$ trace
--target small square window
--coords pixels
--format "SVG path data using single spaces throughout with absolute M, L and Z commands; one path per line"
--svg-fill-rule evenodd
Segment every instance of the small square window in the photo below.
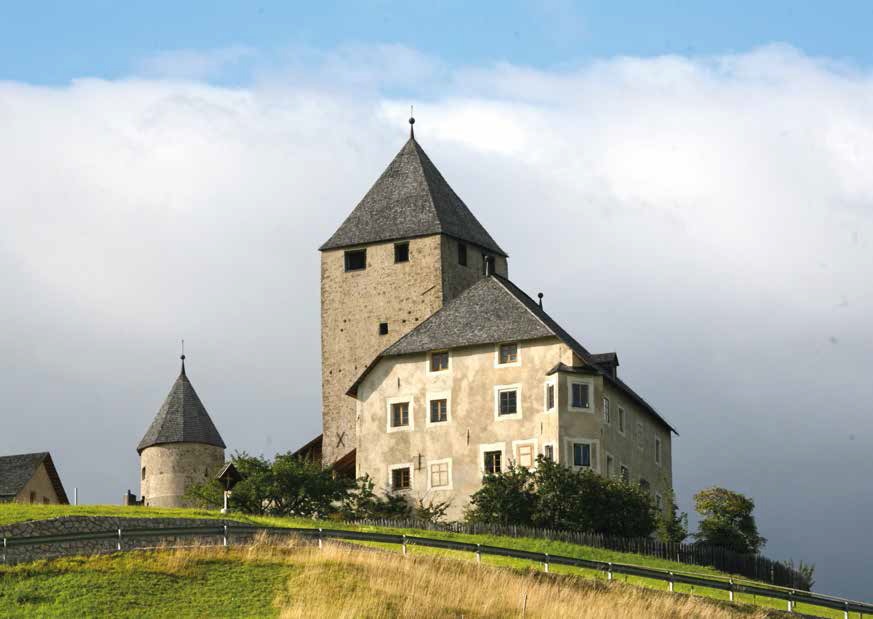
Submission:
M 458 243 L 458 261 L 459 265 L 463 266 L 467 266 L 468 262 L 467 261 L 467 246 L 463 243 Z
M 409 425 L 409 402 L 404 402 L 402 403 L 395 403 L 391 405 L 391 427 L 404 427 Z
M 408 241 L 403 243 L 396 243 L 394 246 L 394 253 L 395 263 L 401 263 L 409 261 L 409 245 Z
M 573 446 L 574 462 L 574 466 L 585 467 L 591 467 L 591 445 L 587 443 L 574 443 Z
M 498 410 L 500 415 L 509 415 L 517 413 L 517 390 L 512 389 L 510 390 L 504 390 L 499 392 L 499 408 Z
M 529 444 L 518 445 L 517 451 L 518 465 L 524 467 L 532 467 L 534 462 L 533 453 L 533 446 Z
M 392 489 L 396 490 L 409 489 L 411 484 L 411 472 L 409 467 L 404 467 L 391 470 Z
M 379 324 L 379 335 L 387 335 L 389 331 L 388 327 L 388 323 L 383 322 Z
M 544 445 L 544 458 L 551 461 L 554 461 L 554 445 Z
M 430 371 L 435 372 L 448 369 L 449 363 L 449 355 L 448 351 L 440 351 L 431 353 L 430 364 Z
M 364 270 L 366 267 L 366 249 L 362 249 L 358 250 L 354 250 L 346 251 L 344 256 L 345 258 L 345 271 L 349 271 Z
M 505 364 L 516 363 L 518 359 L 518 345 L 515 343 L 509 343 L 499 345 L 499 364 Z
M 502 453 L 499 451 L 489 451 L 484 453 L 484 470 L 486 474 L 501 474 L 501 467 Z
M 431 481 L 431 488 L 445 487 L 449 485 L 449 462 L 439 462 L 431 465 L 430 469 Z
M 589 392 L 589 385 L 586 383 L 572 383 L 571 388 L 571 408 L 584 409 L 589 408 L 590 403 Z
M 446 422 L 448 419 L 447 399 L 430 400 L 430 422 L 435 423 Z
M 550 410 L 554 409 L 555 405 L 555 385 L 551 383 L 546 385 L 546 410 Z

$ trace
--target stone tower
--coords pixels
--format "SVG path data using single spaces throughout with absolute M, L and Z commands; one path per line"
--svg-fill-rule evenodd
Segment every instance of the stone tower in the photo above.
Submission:
M 202 483 L 217 474 L 223 468 L 225 444 L 186 375 L 185 357 L 183 353 L 181 371 L 160 409 L 137 448 L 140 457 L 141 471 L 141 493 L 144 505 L 164 507 L 190 507 L 184 496 L 193 485 Z
M 484 275 L 486 262 L 498 273 L 507 277 L 507 256 L 445 180 L 410 132 L 410 138 L 369 191 L 333 235 L 321 247 L 321 271 L 322 414 L 323 418 L 322 453 L 325 464 L 332 464 L 355 449 L 356 401 L 345 393 L 363 370 L 376 356 Z

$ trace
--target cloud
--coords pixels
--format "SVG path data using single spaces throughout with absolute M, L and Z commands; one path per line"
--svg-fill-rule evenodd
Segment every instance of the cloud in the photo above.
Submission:
M 215 78 L 231 70 L 237 69 L 258 59 L 259 55 L 258 51 L 252 47 L 240 45 L 234 45 L 228 47 L 206 50 L 183 49 L 163 51 L 147 57 L 139 63 L 138 71 L 141 75 L 157 78 L 186 79 L 206 79 Z
M 177 339 L 187 339 L 190 374 L 230 448 L 269 453 L 299 446 L 319 431 L 318 247 L 350 211 L 405 140 L 409 102 L 416 104 L 416 135 L 448 180 L 510 255 L 510 276 L 528 292 L 544 291 L 547 310 L 592 350 L 618 350 L 622 374 L 676 426 L 675 477 L 686 510 L 692 493 L 707 484 L 724 484 L 755 496 L 769 554 L 819 562 L 819 587 L 860 597 L 864 533 L 853 515 L 873 509 L 869 495 L 856 489 L 871 472 L 873 389 L 867 375 L 873 359 L 873 264 L 869 259 L 873 237 L 873 78 L 867 71 L 776 45 L 724 57 L 613 58 L 551 72 L 516 66 L 454 67 L 408 48 L 381 46 L 276 53 L 264 66 L 246 50 L 198 60 L 198 53 L 170 55 L 122 81 L 82 80 L 60 89 L 0 83 L 0 162 L 5 178 L 0 187 L 0 287 L 7 295 L 0 307 L 0 385 L 5 403 L 0 452 L 52 449 L 67 485 L 78 485 L 84 499 L 114 502 L 137 478 L 135 446 L 174 377 Z M 232 88 L 208 82 L 225 64 L 252 59 L 251 80 Z

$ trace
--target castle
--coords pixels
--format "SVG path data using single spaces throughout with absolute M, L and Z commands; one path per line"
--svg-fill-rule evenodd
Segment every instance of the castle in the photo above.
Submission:
M 507 255 L 448 184 L 416 140 L 411 125 L 410 138 L 369 191 L 321 249 L 322 434 L 298 451 L 351 476 L 369 475 L 379 486 L 416 498 L 452 501 L 449 518 L 460 517 L 470 495 L 480 486 L 483 474 L 504 471 L 510 462 L 531 467 L 540 455 L 578 469 L 587 469 L 638 483 L 649 491 L 658 507 L 672 484 L 671 425 L 619 377 L 616 353 L 592 354 L 543 310 L 541 300 L 537 303 L 509 280 Z M 164 403 L 164 432 L 150 429 L 140 446 L 143 462 L 143 497 L 150 505 L 176 496 L 168 504 L 179 504 L 180 490 L 201 471 L 220 470 L 224 445 L 185 377 L 181 375 L 198 405 Z M 150 476 L 162 468 L 173 471 L 163 483 Z M 179 430 L 192 418 L 201 419 L 188 434 Z

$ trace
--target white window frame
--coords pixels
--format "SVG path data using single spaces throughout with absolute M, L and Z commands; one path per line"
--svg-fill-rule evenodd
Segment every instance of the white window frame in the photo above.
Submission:
M 443 459 L 433 460 L 427 461 L 427 487 L 429 491 L 442 491 L 453 490 L 453 471 L 452 458 L 445 458 Z M 438 465 L 441 464 L 448 464 L 448 485 L 444 486 L 432 486 L 432 473 L 431 469 L 432 465 Z M 484 456 L 483 458 L 483 466 L 484 464 Z
M 522 348 L 520 343 L 516 341 L 505 341 L 505 342 L 496 343 L 494 351 L 494 368 L 518 367 L 521 366 L 522 360 Z M 500 346 L 509 344 L 515 344 L 517 350 L 516 361 L 508 363 L 500 363 Z
M 527 468 L 534 469 L 536 466 L 536 461 L 538 453 L 538 441 L 535 437 L 530 439 L 512 440 L 512 451 L 515 464 L 520 466 L 520 461 L 518 453 L 518 448 L 524 445 L 528 445 L 531 446 L 531 456 L 532 460 L 531 465 Z
M 545 457 L 546 455 L 545 451 L 547 446 L 551 446 L 553 453 L 553 457 L 552 461 L 556 463 L 560 462 L 560 451 L 557 447 L 555 441 L 548 441 L 544 442 L 543 441 L 541 454 Z
M 437 350 L 429 351 L 426 356 L 425 362 L 426 368 L 426 374 L 435 375 L 443 375 L 446 373 L 451 372 L 452 368 L 452 357 L 453 357 L 451 349 L 439 349 Z M 433 354 L 438 352 L 440 353 L 444 352 L 448 353 L 448 367 L 443 370 L 431 370 L 431 358 Z
M 604 464 L 604 476 L 610 479 L 614 478 L 616 473 L 616 465 L 617 461 L 613 454 L 608 451 L 605 451 Z M 613 465 L 613 469 L 610 475 L 609 461 L 611 460 Z
M 425 427 L 427 428 L 444 427 L 450 425 L 452 421 L 452 410 L 451 391 L 447 391 L 443 392 L 428 392 L 426 396 Z M 446 401 L 446 406 L 447 420 L 443 422 L 435 422 L 431 421 L 431 401 L 445 399 Z
M 505 471 L 507 466 L 506 451 L 506 442 L 495 442 L 497 443 L 479 444 L 479 464 L 478 464 L 480 473 L 485 474 L 484 454 L 487 452 L 496 451 L 501 451 L 501 474 Z
M 663 448 L 663 444 L 659 436 L 654 436 L 654 460 L 657 466 L 661 467 L 663 459 L 662 452 Z
M 552 378 L 544 382 L 543 403 L 543 412 L 548 414 L 556 411 L 558 407 L 558 388 L 556 379 Z M 554 396 L 554 404 L 551 409 L 548 406 L 548 391 L 549 387 L 552 387 Z
M 406 432 L 414 430 L 414 397 L 409 395 L 387 398 L 386 403 L 386 410 L 387 414 L 386 421 L 386 429 L 388 433 L 399 432 Z M 392 411 L 392 404 L 409 403 L 409 424 L 406 426 L 393 427 L 391 423 Z
M 626 410 L 624 406 L 618 405 L 617 408 L 617 425 L 618 431 L 620 435 L 625 436 L 627 427 L 627 415 Z
M 496 421 L 518 420 L 522 419 L 523 412 L 522 401 L 522 383 L 515 383 L 517 384 L 499 385 L 494 385 L 494 417 Z M 516 399 L 517 409 L 515 414 L 507 414 L 501 415 L 499 411 L 500 407 L 499 396 L 502 391 L 516 390 Z
M 569 466 L 575 470 L 582 470 L 587 468 L 598 473 L 600 472 L 600 440 L 586 437 L 564 438 L 568 467 Z M 590 457 L 591 463 L 591 467 L 579 466 L 575 465 L 574 460 L 574 443 L 588 444 L 592 447 Z
M 415 471 L 413 463 L 409 462 L 410 463 L 405 463 L 389 465 L 387 479 L 387 488 L 394 492 L 408 492 L 414 489 L 415 485 Z M 393 471 L 405 468 L 409 468 L 410 474 L 410 483 L 409 488 L 399 489 L 395 489 L 393 486 Z
M 573 378 L 567 380 L 567 407 L 569 411 L 579 412 L 594 413 L 594 407 L 591 405 L 594 398 L 594 385 L 592 380 L 571 379 Z M 589 390 L 588 397 L 588 407 L 573 407 L 572 389 L 574 384 L 587 385 Z

